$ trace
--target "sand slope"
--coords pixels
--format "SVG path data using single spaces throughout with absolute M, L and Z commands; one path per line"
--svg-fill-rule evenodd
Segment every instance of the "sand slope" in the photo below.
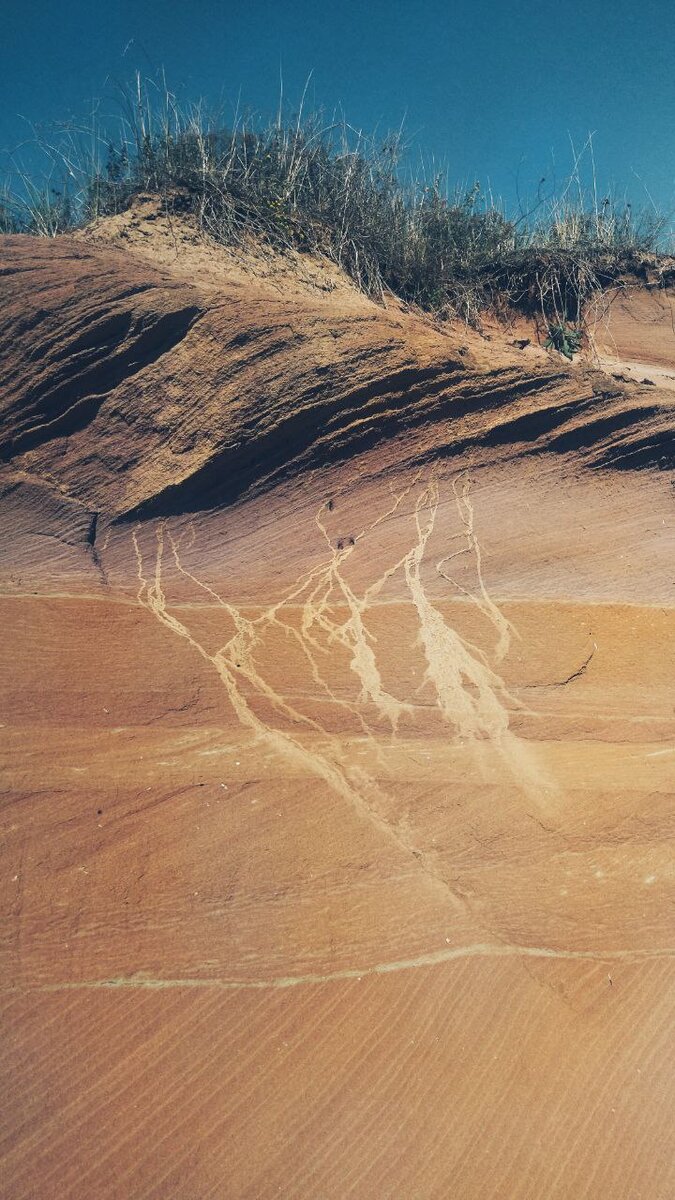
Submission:
M 2 847 L 3 1195 L 9 1197 L 486 1198 L 665 1200 L 675 1193 L 673 1035 L 675 968 L 672 793 L 675 761 L 673 675 L 671 393 L 575 366 L 493 331 L 490 340 L 364 300 L 329 265 L 223 252 L 196 242 L 189 226 L 167 229 L 151 202 L 79 239 L 2 241 L 9 303 L 1 318 L 2 439 Z M 675 347 L 664 336 L 638 353 L 675 370 Z

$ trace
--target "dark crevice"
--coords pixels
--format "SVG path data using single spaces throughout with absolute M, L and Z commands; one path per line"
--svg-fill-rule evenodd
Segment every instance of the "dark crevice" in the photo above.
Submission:
M 116 519 L 121 522 L 139 518 L 167 516 L 228 506 L 245 496 L 257 494 L 307 471 L 333 465 L 367 451 L 395 435 L 429 425 L 447 424 L 447 442 L 432 449 L 434 458 L 450 458 L 478 448 L 516 447 L 522 455 L 545 452 L 560 453 L 578 449 L 598 447 L 595 466 L 619 467 L 662 466 L 673 459 L 666 451 L 672 434 L 646 437 L 626 448 L 601 445 L 609 433 L 633 428 L 663 411 L 656 407 L 630 408 L 568 429 L 554 437 L 550 434 L 600 403 L 598 396 L 586 396 L 572 402 L 556 404 L 555 399 L 541 411 L 522 414 L 462 438 L 452 436 L 453 423 L 459 417 L 513 405 L 523 398 L 560 382 L 560 376 L 532 377 L 516 385 L 512 378 L 482 378 L 471 392 L 443 394 L 451 381 L 451 372 L 436 370 L 436 380 L 404 372 L 341 399 L 317 403 L 248 443 L 220 451 L 204 466 L 187 479 L 171 486 Z M 358 426 L 333 435 L 327 432 L 335 421 L 360 412 L 364 416 Z
M 247 493 L 263 491 L 306 470 L 332 465 L 368 450 L 398 433 L 447 419 L 450 437 L 453 419 L 468 413 L 493 409 L 559 381 L 559 376 L 533 377 L 516 386 L 512 378 L 480 379 L 474 392 L 442 394 L 451 386 L 460 370 L 452 366 L 419 372 L 409 368 L 337 401 L 333 396 L 306 409 L 307 397 L 303 401 L 303 410 L 276 427 L 259 435 L 242 447 L 229 447 L 217 452 L 207 464 L 185 480 L 171 486 L 116 518 L 120 521 L 198 511 L 231 505 Z M 357 428 L 347 428 L 340 440 L 326 434 L 333 420 L 358 413 L 363 417 Z M 481 444 L 482 436 L 467 440 L 467 444 Z M 435 402 L 430 408 L 428 400 L 435 396 Z
M 594 642 L 592 649 L 583 663 L 567 677 L 561 680 L 558 680 L 537 684 L 522 685 L 530 689 L 557 688 L 565 687 L 572 682 L 585 674 L 597 650 L 597 646 Z
M 611 447 L 598 456 L 593 465 L 614 470 L 642 470 L 647 469 L 672 470 L 675 463 L 675 436 L 672 429 L 667 429 L 661 432 L 635 440 L 627 447 L 615 446 Z
M 93 562 L 101 577 L 103 583 L 108 587 L 108 581 L 106 572 L 101 560 L 96 543 L 98 524 L 100 515 L 98 511 L 91 514 L 90 522 L 85 536 L 86 544 L 89 546 Z
M 655 406 L 643 406 L 624 409 L 565 431 L 550 440 L 549 446 L 552 450 L 560 452 L 569 452 L 591 447 L 603 441 L 607 435 L 623 429 L 634 427 L 640 423 L 664 411 Z
M 65 437 L 85 427 L 94 417 L 108 394 L 170 351 L 183 340 L 202 311 L 196 306 L 188 306 L 149 320 L 146 315 L 134 324 L 128 312 L 109 319 L 104 323 L 104 344 L 92 344 L 91 339 L 100 335 L 101 323 L 93 327 L 84 342 L 96 359 L 72 378 L 73 359 L 68 358 L 69 378 L 61 378 L 55 387 L 52 373 L 49 389 L 22 398 L 20 404 L 21 412 L 30 414 L 23 420 L 32 422 L 29 427 L 9 435 L 0 444 L 0 457 L 5 461 L 20 453 L 58 437 Z M 119 345 L 119 352 L 105 355 Z

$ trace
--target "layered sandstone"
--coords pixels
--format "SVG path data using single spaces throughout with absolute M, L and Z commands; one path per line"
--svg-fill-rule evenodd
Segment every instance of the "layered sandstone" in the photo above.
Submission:
M 662 379 L 639 382 L 618 361 L 675 372 L 675 334 L 641 342 L 625 310 L 598 358 L 572 366 L 510 330 L 467 331 L 363 298 L 328 264 L 216 249 L 163 218 L 149 198 L 123 217 L 72 239 L 3 239 L 0 356 L 2 423 L 3 889 L 3 1194 L 9 1197 L 262 1197 L 663 1198 L 673 1195 L 673 896 L 672 489 L 668 472 L 675 400 Z M 670 294 L 635 291 L 636 303 L 668 305 Z

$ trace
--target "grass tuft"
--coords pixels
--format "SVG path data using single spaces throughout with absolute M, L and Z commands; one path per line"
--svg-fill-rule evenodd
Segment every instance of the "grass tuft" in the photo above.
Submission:
M 15 187 L 0 189 L 0 231 L 55 236 L 95 219 L 122 212 L 139 192 L 158 193 L 168 211 L 190 211 L 206 234 L 223 244 L 236 244 L 254 235 L 280 250 L 294 249 L 323 255 L 345 270 L 364 292 L 379 299 L 389 290 L 408 303 L 478 325 L 482 312 L 510 307 L 540 313 L 549 327 L 580 329 L 588 302 L 614 281 L 632 258 L 658 251 L 665 223 L 656 213 L 634 213 L 630 205 L 598 200 L 595 179 L 588 195 L 580 185 L 579 157 L 562 197 L 538 203 L 532 216 L 509 219 L 476 185 L 469 190 L 451 192 L 440 175 L 427 180 L 406 178 L 403 170 L 406 148 L 399 134 L 378 141 L 355 130 L 343 120 L 327 120 L 321 113 L 263 124 L 240 116 L 229 125 L 208 117 L 201 105 L 181 109 L 165 85 L 157 91 L 137 77 L 133 88 L 124 94 L 124 114 L 114 138 L 89 130 L 62 130 L 59 140 L 39 139 L 52 167 L 39 183 L 27 171 L 15 168 Z

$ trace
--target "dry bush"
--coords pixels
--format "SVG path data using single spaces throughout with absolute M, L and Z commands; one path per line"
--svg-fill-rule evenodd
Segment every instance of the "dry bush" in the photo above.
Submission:
M 254 234 L 279 249 L 294 248 L 324 255 L 344 269 L 367 294 L 381 298 L 387 289 L 408 302 L 477 324 L 483 311 L 508 306 L 540 313 L 548 324 L 579 326 L 588 301 L 617 277 L 631 256 L 656 250 L 664 223 L 655 215 L 634 214 L 629 204 L 598 203 L 594 177 L 590 198 L 581 188 L 579 158 L 560 199 L 553 196 L 531 219 L 510 220 L 496 205 L 485 200 L 478 185 L 463 193 L 451 193 L 438 176 L 429 182 L 405 179 L 401 168 L 405 150 L 400 134 L 378 141 L 352 129 L 345 121 L 312 114 L 266 124 L 239 116 L 229 125 L 208 116 L 201 105 L 181 109 L 164 83 L 158 90 L 137 76 L 133 88 L 124 93 L 123 114 L 113 138 L 87 128 L 62 128 L 58 137 L 40 141 L 51 167 L 46 178 L 37 183 L 30 173 L 18 170 L 20 188 L 0 199 L 0 229 L 53 236 L 92 219 L 122 212 L 136 193 L 159 193 L 169 211 L 183 205 L 195 215 L 204 232 L 228 245 Z M 570 199 L 572 182 L 578 195 Z

